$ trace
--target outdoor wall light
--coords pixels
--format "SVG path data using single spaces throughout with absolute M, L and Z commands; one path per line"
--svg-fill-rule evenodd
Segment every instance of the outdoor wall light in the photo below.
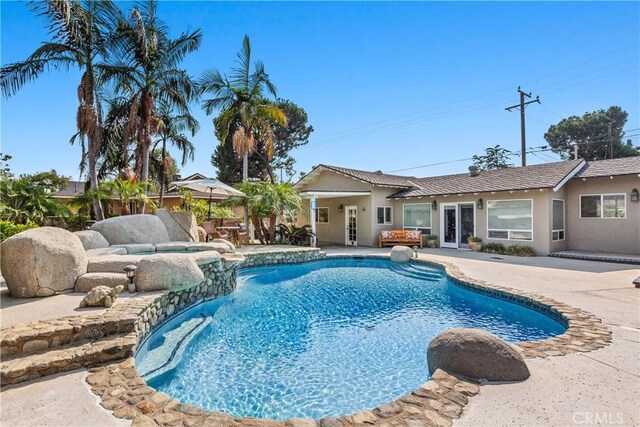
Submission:
M 432 203 L 432 210 L 437 210 L 437 202 L 435 199 Z
M 640 199 L 640 195 L 638 189 L 634 189 L 631 191 L 630 200 L 633 202 L 638 202 Z
M 479 198 L 476 205 L 477 207 L 477 209 L 483 209 L 483 199 L 481 198 Z
M 338 208 L 338 212 L 341 213 L 345 212 L 344 211 L 344 205 L 342 204 L 340 204 Z
M 136 286 L 134 282 L 135 274 L 136 274 L 137 266 L 133 265 L 128 265 L 123 268 L 126 275 L 130 282 L 128 286 L 130 294 L 136 292 Z

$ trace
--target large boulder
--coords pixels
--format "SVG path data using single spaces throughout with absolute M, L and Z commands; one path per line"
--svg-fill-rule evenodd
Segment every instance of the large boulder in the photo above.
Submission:
M 405 263 L 409 261 L 413 256 L 413 252 L 410 247 L 402 246 L 393 246 L 391 252 L 390 257 L 390 261 L 400 263 Z
M 530 375 L 527 365 L 519 352 L 513 347 L 495 335 L 482 330 L 461 328 L 448 330 L 436 336 L 428 346 L 427 359 L 430 373 L 433 374 L 438 368 L 450 373 L 460 374 L 470 378 L 494 381 L 521 381 L 527 379 Z
M 159 254 L 146 256 L 138 262 L 135 279 L 138 290 L 143 291 L 168 290 L 176 290 L 183 289 L 198 285 L 203 282 L 205 278 L 203 273 L 192 256 L 188 254 L 174 254 Z
M 188 211 L 178 212 L 172 212 L 165 209 L 158 209 L 155 214 L 163 223 L 167 231 L 171 241 L 176 241 L 197 242 L 199 239 L 196 219 L 194 214 Z
M 109 247 L 109 242 L 98 232 L 90 230 L 83 230 L 72 233 L 79 238 L 85 250 L 100 249 Z
M 140 260 L 146 256 L 144 255 L 104 255 L 100 256 L 90 257 L 87 268 L 87 272 L 91 273 L 104 272 L 123 273 L 124 266 L 131 265 L 137 265 Z M 118 249 L 124 251 L 123 247 Z
M 170 241 L 169 235 L 162 221 L 157 216 L 145 214 L 140 215 L 126 215 L 107 219 L 96 223 L 92 225 L 91 230 L 96 231 L 103 235 L 110 245 L 118 245 L 148 243 L 154 244 L 168 242 Z
M 201 226 L 197 226 L 198 235 L 200 243 L 201 242 L 206 242 L 207 240 L 207 234 L 206 230 L 202 227 Z
M 235 246 L 231 243 L 225 240 L 221 239 L 213 239 L 216 241 L 204 242 L 190 242 L 186 243 L 186 250 L 191 252 L 208 251 L 216 251 L 222 254 L 225 253 L 231 253 L 235 252 Z
M 88 257 L 79 238 L 72 233 L 63 229 L 51 227 L 39 227 L 22 232 L 4 241 L 1 246 L 1 269 L 10 294 L 15 297 L 43 297 L 73 290 L 76 278 L 87 272 Z
M 125 273 L 107 273 L 102 272 L 98 273 L 86 273 L 78 277 L 75 284 L 74 292 L 79 292 L 86 293 L 99 286 L 106 286 L 111 288 L 115 288 L 121 285 L 127 288 L 129 281 Z

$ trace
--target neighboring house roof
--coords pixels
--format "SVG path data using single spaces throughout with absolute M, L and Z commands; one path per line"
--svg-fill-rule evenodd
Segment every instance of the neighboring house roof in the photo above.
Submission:
M 636 174 L 640 174 L 640 156 L 634 156 L 632 157 L 618 158 L 606 160 L 592 161 L 587 163 L 586 167 L 581 170 L 575 177 L 584 178 L 600 177 L 624 175 Z
M 294 185 L 297 187 L 306 184 L 310 182 L 323 171 L 329 170 L 373 185 L 400 188 L 409 188 L 414 185 L 409 181 L 416 178 L 411 177 L 385 174 L 380 171 L 373 172 L 322 164 L 320 164 L 313 169 L 310 173 L 305 176 Z
M 69 180 L 66 188 L 52 193 L 51 192 L 50 196 L 56 198 L 72 198 L 84 192 L 86 182 L 82 181 L 73 181 Z
M 554 188 L 561 185 L 576 174 L 584 164 L 584 160 L 571 160 L 567 161 L 520 167 L 509 168 L 487 171 L 480 171 L 475 177 L 468 173 L 421 178 L 414 180 L 416 187 L 390 195 L 389 198 L 401 198 L 472 193 L 526 190 L 545 188 Z

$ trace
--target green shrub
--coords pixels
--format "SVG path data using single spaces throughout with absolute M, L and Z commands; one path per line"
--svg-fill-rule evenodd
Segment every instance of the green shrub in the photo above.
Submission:
M 506 253 L 506 249 L 504 245 L 500 243 L 498 243 L 491 242 L 483 245 L 482 250 L 482 252 L 498 254 L 504 254 Z
M 293 224 L 290 225 L 280 224 L 281 237 L 282 238 L 278 239 L 279 244 L 287 244 L 301 246 L 308 246 L 312 237 L 315 235 L 311 230 L 311 225 L 305 225 L 298 227 Z
M 534 250 L 531 246 L 525 245 L 519 245 L 513 244 L 515 245 L 510 245 L 506 248 L 506 252 L 504 252 L 508 255 L 523 256 L 532 256 L 536 255 Z
M 24 224 L 16 224 L 10 221 L 0 220 L 0 241 L 3 241 L 12 236 L 21 232 L 25 231 L 29 229 L 38 227 L 38 225 L 33 222 L 29 222 Z
M 426 235 L 426 240 L 438 240 L 438 236 L 434 234 L 430 234 Z
M 482 238 L 475 236 L 471 236 L 468 238 L 468 242 L 475 243 L 481 243 L 483 241 Z

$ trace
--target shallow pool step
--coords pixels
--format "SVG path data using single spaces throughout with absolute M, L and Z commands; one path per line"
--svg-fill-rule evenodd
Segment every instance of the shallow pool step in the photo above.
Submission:
M 427 270 L 417 269 L 412 266 L 406 265 L 400 266 L 392 266 L 391 270 L 398 274 L 411 278 L 416 279 L 432 281 L 437 281 L 442 279 L 442 275 Z
M 86 340 L 53 349 L 49 349 L 25 355 L 25 354 L 4 358 L 0 366 L 0 385 L 4 386 L 34 379 L 54 374 L 92 366 L 110 361 L 123 359 L 132 355 L 136 340 L 135 333 L 115 335 L 98 341 Z

